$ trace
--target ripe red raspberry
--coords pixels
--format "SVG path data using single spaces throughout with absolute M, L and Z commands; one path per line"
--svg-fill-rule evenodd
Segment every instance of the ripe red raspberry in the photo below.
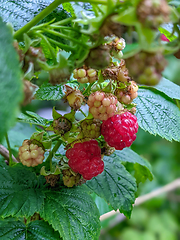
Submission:
M 96 119 L 102 120 L 106 120 L 110 117 L 113 116 L 116 110 L 117 99 L 113 94 L 96 91 L 96 92 L 91 94 L 88 99 L 88 101 L 87 103 L 89 107 L 89 111 L 93 116 Z
M 103 172 L 104 168 L 104 163 L 101 159 L 101 150 L 96 140 L 91 140 L 81 143 L 75 143 L 73 147 L 73 148 L 67 150 L 66 153 L 66 157 L 69 159 L 68 164 L 74 172 L 80 173 L 83 177 L 84 179 L 89 180 L 101 173 Z
M 95 82 L 98 78 L 97 72 L 96 70 L 91 68 L 90 69 L 82 68 L 78 68 L 80 69 L 75 69 L 73 72 L 73 76 L 76 80 L 77 79 L 78 82 L 83 83 L 89 83 L 87 82 L 91 83 Z
M 42 163 L 44 158 L 44 150 L 42 145 L 42 147 L 38 146 L 42 143 L 37 142 L 33 142 L 33 140 L 24 140 L 22 145 L 19 149 L 19 157 L 22 164 L 28 166 L 28 167 L 32 166 L 33 167 L 38 165 Z
M 120 115 L 118 114 L 110 118 L 102 123 L 101 128 L 101 133 L 104 137 L 105 141 L 107 142 L 109 146 L 113 147 L 117 150 L 121 150 L 126 147 L 130 147 L 135 139 L 136 139 L 136 134 L 138 130 L 138 125 L 136 116 L 132 115 L 130 112 L 126 112 Z

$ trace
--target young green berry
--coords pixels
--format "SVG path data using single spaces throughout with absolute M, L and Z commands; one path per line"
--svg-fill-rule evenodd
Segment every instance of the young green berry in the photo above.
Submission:
M 81 127 L 84 139 L 85 138 L 89 138 L 94 139 L 98 138 L 101 134 L 100 125 L 101 127 L 101 122 L 97 119 L 86 119 L 81 122 Z

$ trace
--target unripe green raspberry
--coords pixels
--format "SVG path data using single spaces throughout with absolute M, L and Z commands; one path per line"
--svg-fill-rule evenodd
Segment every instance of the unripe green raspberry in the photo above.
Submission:
M 96 119 L 95 121 L 95 119 L 91 120 L 93 119 L 88 120 L 90 119 L 85 119 L 85 120 L 81 122 L 81 127 L 84 139 L 85 138 L 89 138 L 94 139 L 98 138 L 101 134 L 100 128 L 101 124 L 101 122 L 100 121 Z
M 84 98 L 84 97 L 80 91 L 81 90 L 77 90 L 70 87 L 66 85 L 65 84 L 66 88 L 66 98 L 71 108 L 75 109 L 73 110 L 78 110 L 81 106 L 83 102 Z
M 52 125 L 54 133 L 56 133 L 58 135 L 63 135 L 67 132 L 70 131 L 72 125 L 70 121 L 64 117 L 59 117 L 61 118 L 55 119 L 54 118 L 53 123 Z
M 44 150 L 42 144 L 40 142 L 32 140 L 24 140 L 22 145 L 19 149 L 19 157 L 22 164 L 28 166 L 28 167 L 32 166 L 33 167 L 38 165 L 42 163 L 44 158 Z
M 65 186 L 69 187 L 73 187 L 73 186 L 78 184 L 80 180 L 81 176 L 79 173 L 76 173 L 71 170 L 71 169 L 67 169 L 62 171 L 63 175 L 63 182 Z

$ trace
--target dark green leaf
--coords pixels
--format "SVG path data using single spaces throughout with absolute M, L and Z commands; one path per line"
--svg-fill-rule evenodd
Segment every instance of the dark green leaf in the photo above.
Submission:
M 7 27 L 0 19 L 0 33 L 1 31 L 0 38 L 0 120 L 1 124 L 0 129 L 0 142 L 1 142 L 5 134 L 10 127 L 14 124 L 19 105 L 23 97 L 22 92 L 22 84 L 21 73 L 19 63 L 18 56 L 13 46 L 13 39 L 9 29 Z
M 32 124 L 43 126 L 47 126 L 49 124 L 49 120 L 45 119 L 46 118 L 41 117 L 37 114 L 33 112 L 27 111 L 26 110 L 26 114 L 22 113 L 18 116 L 18 121 L 21 122 Z
M 50 5 L 53 1 L 54 0 L 39 0 L 41 1 L 33 0 L 29 1 L 19 0 L 14 1 L 8 0 L 0 0 L 0 4 L 1 14 L 2 17 L 5 22 L 11 22 L 16 30 L 20 28 L 26 24 L 45 8 Z M 56 21 L 59 21 L 66 18 L 70 16 L 62 7 L 63 6 L 60 6 L 50 14 L 39 23 L 46 22 L 48 22 L 53 19 L 56 19 Z
M 35 98 L 41 100 L 59 100 L 63 98 L 64 94 L 63 90 L 63 86 L 61 85 L 56 85 L 54 86 L 49 83 L 43 83 L 39 89 L 38 89 L 36 93 Z
M 114 154 L 119 157 L 121 162 L 127 162 L 132 163 L 134 164 L 135 174 L 136 178 L 138 176 L 139 183 L 140 182 L 144 182 L 147 178 L 151 181 L 153 178 L 153 176 L 151 166 L 148 161 L 144 159 L 132 150 L 128 148 L 126 148 L 120 151 L 115 150 Z
M 59 231 L 60 235 L 65 240 L 80 240 L 84 239 L 89 240 L 98 240 L 98 238 L 100 231 L 99 213 L 97 208 L 93 200 L 85 187 L 75 187 L 70 189 L 68 188 L 64 188 L 58 191 L 51 191 L 44 193 L 46 194 L 45 203 L 40 211 L 40 216 L 51 224 L 55 230 Z
M 51 226 L 46 222 L 42 220 L 38 220 L 30 222 L 27 227 L 23 222 L 22 222 L 12 218 L 7 218 L 9 219 L 0 220 L 0 239 L 5 240 L 41 240 L 39 239 L 48 240 L 59 240 L 61 239 L 58 232 L 55 232 Z
M 102 174 L 99 175 L 91 180 L 86 182 L 86 185 L 91 189 L 98 195 L 106 200 L 107 203 L 111 204 L 112 208 L 116 210 L 118 209 L 128 217 L 130 217 L 132 209 L 132 204 L 133 204 L 135 200 L 136 184 L 135 179 L 127 172 L 125 168 L 120 162 L 119 157 L 115 156 L 116 155 L 112 155 L 109 157 L 105 156 L 104 159 L 105 168 Z
M 138 97 L 134 101 L 137 105 L 137 116 L 139 125 L 143 130 L 147 131 L 152 134 L 155 135 L 157 134 L 166 139 L 170 141 L 174 140 L 179 141 L 180 141 L 180 112 L 178 108 L 172 101 L 169 97 L 165 98 L 162 95 L 158 94 L 158 91 L 152 91 L 143 89 L 139 89 L 138 93 Z
M 22 166 L 19 163 L 17 166 L 11 167 L 0 165 L 0 176 L 1 174 L 0 182 L 0 203 L 1 201 L 0 216 L 2 217 L 15 216 L 19 217 L 20 216 L 28 217 L 39 211 L 40 208 L 43 203 L 44 199 L 44 195 L 42 191 L 42 187 L 37 178 L 36 175 L 29 170 L 28 167 Z

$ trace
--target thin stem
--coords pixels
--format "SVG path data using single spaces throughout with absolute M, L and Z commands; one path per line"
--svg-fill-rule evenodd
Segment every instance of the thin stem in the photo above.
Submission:
M 60 48 L 65 50 L 65 51 L 69 52 L 69 51 L 73 52 L 76 50 L 74 48 L 68 45 L 63 44 L 59 42 L 48 37 L 46 37 L 49 41 L 50 42 L 56 45 Z
M 83 109 L 79 109 L 80 112 L 86 117 L 87 117 L 86 114 L 81 110 Z
M 35 34 L 44 40 L 48 47 L 50 51 L 54 64 L 57 64 L 57 62 L 55 54 L 51 45 L 48 40 L 43 34 L 36 32 Z
M 13 162 L 12 155 L 12 153 L 9 140 L 7 133 L 5 137 L 6 137 L 6 140 L 9 152 L 9 166 L 12 166 Z
M 50 171 L 52 171 L 52 160 L 53 154 L 57 151 L 60 146 L 62 142 L 63 141 L 58 140 L 60 141 L 57 141 L 57 142 L 53 148 L 52 151 L 51 150 L 46 160 L 46 163 L 49 164 L 50 168 Z
M 78 33 L 82 33 L 80 31 L 74 28 L 66 26 L 60 26 L 52 24 L 53 25 L 49 25 L 48 27 L 54 29 L 63 29 L 76 32 Z
M 88 46 L 84 44 L 77 39 L 75 39 L 69 36 L 58 32 L 53 30 L 44 29 L 45 31 L 46 32 L 47 32 L 56 36 L 67 39 L 76 43 L 86 48 L 88 47 Z
M 88 87 L 87 87 L 83 93 L 84 96 L 91 88 L 94 83 L 90 83 Z
M 48 15 L 61 4 L 65 2 L 71 2 L 71 0 L 54 0 L 51 4 L 42 11 L 29 22 L 24 26 L 17 31 L 15 32 L 14 37 L 15 39 L 19 40 L 19 41 L 23 39 L 23 34 L 27 32 L 34 26 L 37 24 Z M 102 4 L 107 5 L 107 0 L 81 0 L 81 2 L 88 2 L 92 4 Z M 75 0 L 75 2 L 78 2 L 80 0 Z

